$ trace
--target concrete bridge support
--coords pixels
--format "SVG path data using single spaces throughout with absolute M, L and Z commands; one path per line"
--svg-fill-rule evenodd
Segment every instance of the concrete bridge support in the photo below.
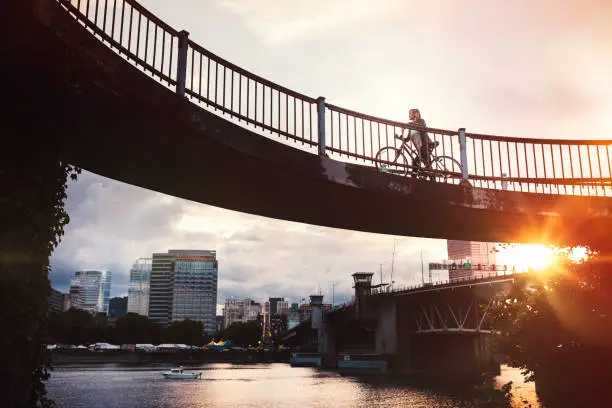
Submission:
M 326 324 L 325 315 L 322 308 L 323 300 L 323 295 L 311 295 L 310 299 L 312 310 L 311 318 L 312 328 L 317 330 L 317 335 L 318 353 L 322 356 L 324 367 L 331 367 L 335 366 L 336 358 L 336 343 L 334 331 L 334 326 Z
M 376 316 L 375 353 L 386 356 L 389 362 L 389 369 L 398 373 L 465 379 L 478 377 L 483 373 L 499 373 L 499 363 L 497 362 L 490 346 L 490 335 L 488 330 L 480 330 L 483 314 L 475 314 L 483 300 L 471 298 L 468 303 L 472 303 L 472 307 L 463 307 L 463 316 L 454 312 L 462 327 L 452 327 L 447 319 L 436 316 L 443 316 L 441 312 L 436 313 L 431 306 L 435 300 L 448 308 L 449 297 L 438 294 L 430 297 L 411 298 L 391 297 L 380 298 L 370 303 Z M 424 304 L 426 309 L 433 311 L 420 319 L 419 313 L 423 314 Z M 425 327 L 420 320 L 428 320 L 432 324 Z
M 397 313 L 397 305 L 394 301 L 381 306 L 378 311 L 375 340 L 375 350 L 376 354 L 391 355 L 396 355 L 398 351 L 398 337 L 397 328 L 398 324 Z

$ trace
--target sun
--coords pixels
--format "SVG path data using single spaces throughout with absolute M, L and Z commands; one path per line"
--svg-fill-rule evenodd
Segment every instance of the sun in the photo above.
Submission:
M 498 245 L 496 259 L 498 264 L 503 265 L 514 265 L 516 272 L 539 271 L 544 271 L 548 269 L 556 263 L 560 256 L 566 256 L 571 262 L 578 263 L 584 262 L 588 257 L 588 250 L 586 247 L 558 248 L 550 245 L 530 244 L 513 244 L 507 246 L 499 247 Z
M 553 264 L 555 256 L 555 249 L 549 246 L 532 244 L 516 244 L 511 246 L 500 248 L 496 256 L 498 264 L 515 266 L 517 272 L 525 272 L 529 270 L 542 271 L 548 268 Z

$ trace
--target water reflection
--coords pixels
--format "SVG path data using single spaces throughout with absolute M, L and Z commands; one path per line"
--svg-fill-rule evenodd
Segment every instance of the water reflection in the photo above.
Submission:
M 113 365 L 90 367 L 64 367 L 56 369 L 48 383 L 49 394 L 61 407 L 72 408 L 84 407 L 151 408 L 164 407 L 223 408 L 268 407 L 273 408 L 316 407 L 475 407 L 482 406 L 471 391 L 415 386 L 403 380 L 384 378 L 356 378 L 305 368 L 292 368 L 284 364 L 233 365 L 229 364 L 212 364 L 185 368 L 202 372 L 202 379 L 193 381 L 177 381 L 165 380 L 160 374 L 167 366 L 134 367 Z

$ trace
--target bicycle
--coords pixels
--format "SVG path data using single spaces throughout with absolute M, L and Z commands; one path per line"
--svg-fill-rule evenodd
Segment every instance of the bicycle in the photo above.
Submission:
M 461 164 L 456 160 L 449 156 L 437 156 L 433 154 L 435 149 L 440 144 L 437 141 L 429 146 L 430 161 L 431 165 L 427 166 L 420 160 L 420 156 L 416 149 L 412 147 L 409 143 L 410 138 L 405 138 L 396 134 L 395 139 L 402 140 L 402 144 L 398 147 L 392 146 L 388 146 L 380 149 L 375 156 L 375 165 L 379 171 L 405 176 L 410 173 L 413 177 L 426 179 L 428 178 L 434 182 L 436 178 L 440 178 L 444 181 L 451 177 L 460 177 L 462 171 Z

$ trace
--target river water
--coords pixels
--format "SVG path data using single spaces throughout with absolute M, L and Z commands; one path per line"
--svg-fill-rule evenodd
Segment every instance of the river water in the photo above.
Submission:
M 46 383 L 49 396 L 62 408 L 98 407 L 113 408 L 274 408 L 386 407 L 479 407 L 485 405 L 470 390 L 455 390 L 416 386 L 386 377 L 356 378 L 308 368 L 292 368 L 285 364 L 267 364 L 247 365 L 213 364 L 189 367 L 184 369 L 202 372 L 202 378 L 194 381 L 165 380 L 159 372 L 167 370 L 169 366 L 123 366 L 114 365 L 58 367 L 52 373 L 51 379 Z M 536 400 L 532 384 L 522 384 L 520 374 L 516 369 L 503 368 L 499 382 L 515 381 L 515 392 L 520 399 Z

